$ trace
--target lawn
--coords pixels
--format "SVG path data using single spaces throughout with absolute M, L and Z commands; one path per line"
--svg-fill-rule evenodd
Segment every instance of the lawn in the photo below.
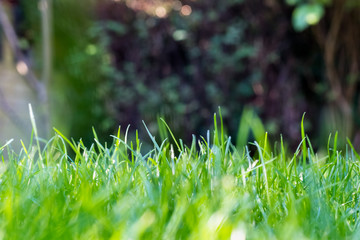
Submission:
M 148 132 L 154 148 L 145 152 L 141 149 L 142 143 L 141 139 L 128 140 L 128 130 L 119 131 L 112 144 L 101 144 L 94 130 L 94 144 L 87 148 L 79 141 L 70 140 L 55 128 L 53 137 L 44 143 L 37 138 L 37 130 L 32 117 L 34 128 L 33 141 L 19 152 L 11 151 L 11 143 L 1 147 L 0 154 L 3 160 L 0 169 L 0 236 L 5 239 L 345 239 L 357 239 L 359 234 L 359 211 L 360 159 L 349 142 L 349 147 L 343 151 L 337 150 L 337 135 L 330 137 L 326 155 L 320 157 L 313 151 L 309 140 L 302 131 L 303 139 L 295 153 L 289 153 L 280 137 L 278 144 L 270 144 L 266 135 L 247 146 L 235 147 L 221 125 L 215 122 L 214 127 L 205 137 L 194 137 L 192 143 L 186 146 L 174 136 L 165 124 L 169 138 L 160 142 Z

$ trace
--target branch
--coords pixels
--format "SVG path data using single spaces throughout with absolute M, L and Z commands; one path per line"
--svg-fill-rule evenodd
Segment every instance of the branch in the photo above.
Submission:
M 43 102 L 47 102 L 47 95 L 46 88 L 43 83 L 38 80 L 35 75 L 33 71 L 31 70 L 29 62 L 26 57 L 25 57 L 21 51 L 18 38 L 13 27 L 10 22 L 5 12 L 3 5 L 0 0 L 0 24 L 10 45 L 11 49 L 13 52 L 15 56 L 18 61 L 21 61 L 27 65 L 28 71 L 24 76 L 26 81 L 36 94 L 40 101 Z

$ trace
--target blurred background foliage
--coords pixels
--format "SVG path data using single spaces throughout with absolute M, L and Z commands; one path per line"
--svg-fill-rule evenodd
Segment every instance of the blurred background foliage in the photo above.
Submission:
M 95 1 L 79 1 L 65 0 L 52 2 L 53 23 L 52 27 L 53 53 L 53 74 L 49 88 L 50 111 L 52 118 L 52 125 L 57 127 L 68 133 L 76 139 L 82 138 L 85 142 L 89 142 L 93 137 L 91 130 L 92 125 L 103 134 L 108 136 L 113 123 L 104 104 L 108 86 L 105 68 L 110 67 L 109 58 L 109 53 L 101 43 L 101 36 L 94 32 L 97 22 L 95 14 Z M 39 6 L 32 1 L 19 1 L 25 11 L 24 29 L 28 31 L 28 39 L 33 43 L 35 68 L 39 70 L 43 64 L 41 56 L 43 44 L 41 38 Z
M 224 122 L 230 135 L 236 135 L 244 109 L 251 109 L 261 118 L 265 128 L 276 140 L 281 132 L 293 148 L 300 142 L 300 123 L 303 112 L 307 112 L 305 126 L 315 146 L 325 146 L 329 132 L 338 130 L 343 139 L 347 136 L 360 145 L 359 85 L 360 55 L 360 5 L 358 0 L 226 0 L 222 1 L 202 0 L 54 0 L 52 4 L 53 19 L 52 32 L 54 57 L 53 73 L 49 89 L 52 124 L 76 139 L 82 138 L 86 143 L 92 140 L 91 125 L 106 139 L 120 125 L 124 127 L 131 123 L 132 129 L 142 129 L 143 119 L 153 134 L 158 135 L 158 117 L 164 117 L 176 135 L 188 142 L 193 134 L 205 136 L 213 121 L 212 115 L 221 106 Z M 40 69 L 43 64 L 41 57 L 42 45 L 40 34 L 41 20 L 38 7 L 34 1 L 17 1 L 24 13 L 24 19 L 20 25 L 24 33 L 22 37 L 33 51 L 34 68 Z

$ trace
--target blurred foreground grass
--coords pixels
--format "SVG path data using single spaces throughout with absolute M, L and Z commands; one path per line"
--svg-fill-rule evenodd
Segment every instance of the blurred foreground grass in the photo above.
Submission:
M 222 125 L 215 122 L 214 130 L 204 138 L 194 139 L 190 146 L 186 146 L 169 134 L 172 144 L 167 140 L 158 143 L 149 132 L 154 148 L 145 154 L 141 149 L 142 143 L 137 137 L 133 142 L 127 139 L 127 130 L 121 138 L 120 130 L 111 145 L 102 145 L 94 132 L 94 144 L 87 148 L 80 142 L 70 141 L 57 130 L 53 138 L 43 148 L 36 137 L 36 127 L 34 131 L 34 142 L 19 152 L 12 151 L 9 145 L 1 147 L 2 164 L 0 168 L 0 236 L 6 239 L 344 239 L 357 239 L 359 231 L 359 212 L 360 160 L 358 155 L 350 148 L 343 152 L 337 150 L 337 137 L 329 144 L 327 156 L 320 158 L 313 152 L 310 143 L 306 138 L 294 154 L 287 153 L 282 142 L 271 150 L 265 133 L 263 140 L 253 143 L 249 152 L 249 147 L 235 147 L 225 135 Z M 76 154 L 69 154 L 70 149 Z

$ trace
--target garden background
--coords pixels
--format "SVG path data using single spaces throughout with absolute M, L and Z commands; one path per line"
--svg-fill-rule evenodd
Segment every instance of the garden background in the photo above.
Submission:
M 281 133 L 292 149 L 301 141 L 300 124 L 302 114 L 306 112 L 305 128 L 315 147 L 325 147 L 330 132 L 339 131 L 339 139 L 349 137 L 357 150 L 360 143 L 360 43 L 360 2 L 356 0 L 195 0 L 76 0 L 5 1 L 1 0 L 1 25 L 3 29 L 0 71 L 1 92 L 0 96 L 2 139 L 19 136 L 23 138 L 30 136 L 31 128 L 26 102 L 31 102 L 35 109 L 37 121 L 44 138 L 50 136 L 52 125 L 75 139 L 82 139 L 85 144 L 93 141 L 93 125 L 101 140 L 108 141 L 120 124 L 124 129 L 131 123 L 131 129 L 139 129 L 139 135 L 146 135 L 142 119 L 155 136 L 161 137 L 161 130 L 158 126 L 160 117 L 164 118 L 176 135 L 188 143 L 192 138 L 192 134 L 204 136 L 213 123 L 213 114 L 220 108 L 227 131 L 235 140 L 238 133 L 250 141 L 255 133 L 244 134 L 242 126 L 247 125 L 251 129 L 266 129 L 275 140 Z M 6 25 L 6 15 L 10 20 Z

